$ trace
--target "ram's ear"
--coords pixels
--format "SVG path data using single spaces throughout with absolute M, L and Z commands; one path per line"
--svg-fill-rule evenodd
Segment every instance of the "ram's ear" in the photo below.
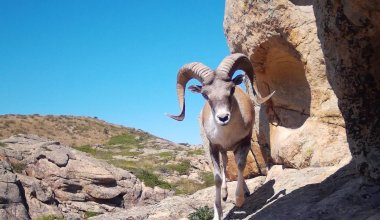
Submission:
M 189 90 L 194 93 L 200 93 L 202 89 L 202 86 L 198 85 L 192 85 L 188 87 Z
M 235 85 L 238 85 L 242 83 L 244 78 L 244 75 L 240 74 L 238 75 L 232 80 Z

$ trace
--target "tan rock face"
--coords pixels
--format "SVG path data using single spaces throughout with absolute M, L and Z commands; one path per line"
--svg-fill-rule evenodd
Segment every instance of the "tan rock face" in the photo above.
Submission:
M 380 126 L 379 122 L 380 108 L 380 23 L 380 6 L 379 1 L 373 0 L 355 0 L 349 1 L 315 1 L 314 6 L 314 13 L 317 19 L 317 29 L 321 44 L 322 50 L 326 60 L 327 76 L 334 92 L 336 93 L 339 101 L 339 108 L 341 109 L 345 122 L 350 149 L 357 163 L 360 172 L 371 179 L 380 183 Z
M 313 9 L 312 1 L 290 1 L 286 0 L 272 1 L 238 1 L 226 0 L 226 6 L 224 24 L 225 34 L 232 53 L 239 52 L 248 55 L 254 67 L 256 76 L 256 82 L 259 92 L 264 96 L 275 90 L 273 98 L 264 105 L 256 107 L 256 123 L 254 127 L 253 141 L 258 143 L 257 160 L 275 164 L 283 164 L 288 167 L 297 168 L 312 166 L 328 166 L 338 164 L 343 160 L 351 157 L 346 137 L 345 122 L 338 107 L 338 100 L 327 79 L 325 59 L 317 33 L 317 26 Z M 249 162 L 248 166 L 255 166 L 256 169 L 251 169 L 251 175 L 257 175 L 257 165 Z M 265 163 L 259 162 L 263 167 L 265 171 Z M 229 172 L 236 172 L 231 167 Z

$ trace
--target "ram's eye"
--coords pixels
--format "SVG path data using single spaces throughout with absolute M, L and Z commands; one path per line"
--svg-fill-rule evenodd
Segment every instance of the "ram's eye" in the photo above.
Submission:
M 209 99 L 207 95 L 202 93 L 202 95 L 207 101 Z
M 235 91 L 235 87 L 232 87 L 230 93 L 230 95 L 233 95 Z

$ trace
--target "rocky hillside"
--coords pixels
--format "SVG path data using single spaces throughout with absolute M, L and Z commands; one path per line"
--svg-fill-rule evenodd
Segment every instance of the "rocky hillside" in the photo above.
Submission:
M 6 203 L 1 212 L 1 219 L 36 219 L 51 216 L 58 218 L 77 219 L 84 217 L 85 213 L 102 213 L 127 206 L 155 199 L 145 197 L 146 193 L 154 189 L 148 189 L 130 172 L 111 166 L 104 162 L 92 158 L 83 153 L 62 145 L 55 141 L 51 141 L 34 136 L 19 135 L 3 140 L 3 146 L 0 150 L 2 177 L 8 177 L 3 183 L 2 201 Z M 162 191 L 162 197 L 170 195 L 170 191 Z
M 107 212 L 115 208 L 124 208 L 136 205 L 149 204 L 154 204 L 169 195 L 189 194 L 209 186 L 213 183 L 213 179 L 208 160 L 205 159 L 203 147 L 178 144 L 154 136 L 144 131 L 111 124 L 94 118 L 67 116 L 42 116 L 5 115 L 0 116 L 1 136 L 12 135 L 1 142 L 2 158 L 5 170 L 12 170 L 18 177 L 12 182 L 17 185 L 17 178 L 22 182 L 17 186 L 22 188 L 28 194 L 35 194 L 33 187 L 49 191 L 49 199 L 41 201 L 37 198 L 26 198 L 27 207 L 35 205 L 42 207 L 37 214 L 30 210 L 26 212 L 34 219 L 50 214 L 59 216 L 81 218 L 88 212 L 97 214 Z M 133 184 L 128 182 L 123 185 L 118 185 L 120 174 L 116 172 L 128 173 L 133 176 Z M 126 194 L 125 190 L 135 191 L 136 186 L 135 198 L 128 202 L 122 198 Z M 108 173 L 118 176 L 110 180 L 99 177 Z M 95 176 L 93 180 L 85 174 L 74 174 L 78 172 L 88 172 Z M 91 189 L 96 190 L 92 194 Z
M 191 193 L 210 184 L 212 178 L 208 161 L 204 158 L 204 150 L 199 146 L 191 146 L 187 144 L 177 144 L 172 142 L 155 136 L 141 130 L 111 124 L 95 118 L 72 116 L 62 116 L 16 115 L 2 115 L 0 118 L 0 137 L 6 138 L 12 135 L 23 134 L 31 134 L 49 139 L 58 141 L 65 145 L 69 145 L 78 150 L 85 152 L 94 157 L 105 161 L 116 166 L 133 172 L 140 178 L 152 187 L 159 186 L 163 188 L 172 189 L 179 193 Z M 160 180 L 165 178 L 165 182 Z
M 117 136 L 109 141 L 107 147 L 119 153 L 115 154 L 106 150 L 100 150 L 97 154 L 95 149 L 88 145 L 81 148 L 91 153 L 85 153 L 70 147 L 61 144 L 57 141 L 50 140 L 33 135 L 23 135 L 19 134 L 0 141 L 0 219 L 39 219 L 50 216 L 55 218 L 80 219 L 104 213 L 119 211 L 133 207 L 156 204 L 164 198 L 178 194 L 187 194 L 206 187 L 210 182 L 209 174 L 201 167 L 202 163 L 197 150 L 185 150 L 175 146 L 168 146 L 164 149 L 155 149 L 147 147 L 148 151 L 144 151 L 137 157 L 139 149 L 123 145 L 127 136 Z M 133 154 L 134 160 L 125 159 L 126 155 Z M 102 161 L 93 157 L 102 157 Z

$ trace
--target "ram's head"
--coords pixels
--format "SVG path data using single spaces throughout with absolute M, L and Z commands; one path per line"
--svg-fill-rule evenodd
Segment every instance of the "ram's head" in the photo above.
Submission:
M 216 122 L 221 125 L 226 125 L 230 120 L 232 106 L 232 97 L 234 94 L 235 86 L 240 84 L 243 80 L 244 75 L 238 75 L 232 79 L 233 74 L 238 70 L 243 70 L 251 83 L 253 80 L 253 70 L 250 60 L 243 54 L 236 53 L 226 57 L 220 64 L 215 71 L 201 63 L 197 62 L 184 65 L 179 71 L 177 77 L 177 91 L 181 112 L 179 115 L 167 115 L 175 120 L 182 121 L 185 116 L 185 97 L 184 99 L 185 88 L 188 81 L 194 78 L 198 80 L 202 85 L 193 85 L 189 87 L 189 90 L 193 92 L 202 94 L 211 107 Z

